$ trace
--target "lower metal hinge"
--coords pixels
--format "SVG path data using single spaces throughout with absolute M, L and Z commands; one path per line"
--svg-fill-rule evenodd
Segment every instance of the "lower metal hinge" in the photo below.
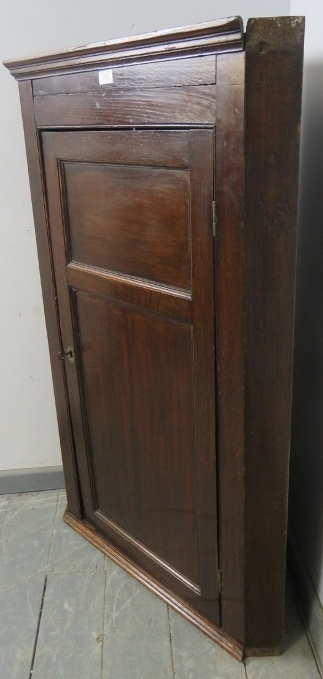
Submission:
M 223 582 L 222 575 L 222 570 L 218 570 L 218 586 L 219 592 L 221 595 L 222 591 Z

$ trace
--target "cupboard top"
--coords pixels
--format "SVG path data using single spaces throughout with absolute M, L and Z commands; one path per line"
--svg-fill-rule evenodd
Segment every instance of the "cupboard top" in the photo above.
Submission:
M 241 17 L 237 16 L 198 24 L 97 43 L 85 45 L 56 52 L 52 52 L 7 60 L 3 62 L 5 66 L 17 80 L 34 79 L 48 76 L 89 71 L 107 66 L 118 66 L 204 55 L 234 52 L 243 50 L 265 52 L 270 45 L 270 50 L 293 49 L 298 48 L 303 44 L 305 21 L 305 17 L 276 17 L 248 19 L 245 36 L 243 32 L 243 23 Z
M 40 77 L 53 74 L 89 70 L 109 64 L 118 65 L 156 60 L 234 51 L 243 50 L 243 25 L 241 17 L 231 17 L 223 19 L 207 22 L 194 25 L 165 30 L 82 46 L 57 52 L 53 52 L 22 58 L 8 60 L 3 63 L 17 80 Z

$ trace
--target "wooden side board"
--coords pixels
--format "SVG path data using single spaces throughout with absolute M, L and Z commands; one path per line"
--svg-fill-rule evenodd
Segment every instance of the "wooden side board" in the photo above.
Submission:
M 293 340 L 298 174 L 304 23 L 303 18 L 254 19 L 248 23 L 244 53 L 217 57 L 216 201 L 217 205 L 217 328 L 220 509 L 220 546 L 222 577 L 222 628 L 245 646 L 245 655 L 274 655 L 281 652 L 284 596 Z
M 244 412 L 245 366 L 244 362 L 245 338 L 244 283 L 245 278 L 244 259 L 244 97 L 245 53 L 217 57 L 217 110 L 216 133 L 216 195 L 217 217 L 216 258 L 217 319 L 216 324 L 217 352 L 218 422 L 218 464 L 220 503 L 219 513 L 220 521 L 219 531 L 222 578 L 222 626 L 242 644 L 244 640 L 244 496 Z
M 298 179 L 304 25 L 303 17 L 249 20 L 246 33 L 245 114 L 246 135 L 245 142 L 245 303 L 246 325 L 245 444 L 245 610 L 246 620 L 245 643 L 247 655 L 267 655 L 281 652 L 283 624 L 290 432 L 293 342 L 297 214 Z
M 78 474 L 75 457 L 73 432 L 71 425 L 65 373 L 64 366 L 58 357 L 62 349 L 59 314 L 57 300 L 56 286 L 48 221 L 47 207 L 39 136 L 34 119 L 32 83 L 29 79 L 19 83 L 19 90 L 24 129 L 28 168 L 32 202 L 41 279 L 46 324 L 49 346 L 56 407 L 68 503 L 69 510 L 79 519 L 82 514 L 82 505 L 79 491 Z

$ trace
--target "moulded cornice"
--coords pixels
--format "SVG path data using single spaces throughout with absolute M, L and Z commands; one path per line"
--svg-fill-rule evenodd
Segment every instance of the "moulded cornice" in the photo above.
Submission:
M 41 77 L 63 73 L 90 70 L 106 66 L 110 64 L 115 66 L 141 62 L 236 51 L 242 50 L 244 42 L 242 17 L 229 17 L 229 18 L 183 27 L 134 36 L 82 46 L 57 52 L 51 52 L 23 58 L 19 58 L 3 61 L 4 65 L 17 80 Z

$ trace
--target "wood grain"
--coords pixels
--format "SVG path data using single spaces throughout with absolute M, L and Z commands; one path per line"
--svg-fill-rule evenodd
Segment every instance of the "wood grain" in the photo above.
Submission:
M 105 129 L 101 131 L 91 130 L 91 135 L 86 131 L 80 131 L 48 132 L 41 132 L 42 144 L 46 155 L 54 154 L 62 161 L 72 160 L 87 163 L 94 162 L 101 163 L 156 166 L 173 167 L 189 167 L 189 137 L 187 131 L 149 130 L 140 130 L 120 131 L 116 130 L 110 131 Z
M 192 163 L 191 170 L 192 271 L 194 350 L 195 420 L 195 433 L 197 464 L 197 494 L 199 510 L 199 537 L 200 578 L 203 583 L 203 594 L 208 600 L 207 617 L 214 622 L 220 617 L 218 587 L 217 507 L 216 449 L 216 403 L 214 378 L 215 374 L 215 325 L 214 248 L 212 228 L 212 203 L 214 187 L 214 130 L 190 130 L 190 143 Z
M 8 60 L 3 63 L 16 79 L 32 78 L 59 73 L 92 70 L 96 67 L 102 67 L 162 59 L 180 58 L 198 55 L 213 54 L 243 49 L 243 27 L 241 17 L 231 17 L 209 22 L 146 34 L 105 42 L 87 45 L 58 52 L 47 53 L 29 57 Z
M 82 377 L 86 396 L 87 414 L 98 510 L 192 581 L 199 585 L 198 546 L 195 487 L 194 429 L 190 422 L 193 412 L 192 334 L 190 326 L 176 322 L 82 292 L 76 292 L 78 326 L 82 358 Z M 177 547 L 181 535 L 181 550 Z
M 31 81 L 25 81 L 19 84 L 19 89 L 24 129 L 33 212 L 34 219 L 44 307 L 56 406 L 60 439 L 68 501 L 69 510 L 79 517 L 81 516 L 81 502 L 79 494 L 78 477 L 75 456 L 73 433 L 71 427 L 69 406 L 63 365 L 57 358 L 62 346 L 59 321 L 59 316 L 55 278 L 48 221 L 48 217 L 44 187 L 44 181 L 40 146 L 40 142 L 34 122 L 32 88 Z
M 220 524 L 219 528 L 222 578 L 222 625 L 224 630 L 242 643 L 244 639 L 244 501 L 244 416 L 245 364 L 244 360 L 245 342 L 244 286 L 245 282 L 244 243 L 244 85 L 245 54 L 218 56 L 217 63 L 216 192 L 217 218 L 217 248 L 216 271 L 217 303 L 217 374 L 219 473 L 220 483 Z
M 61 165 L 61 176 L 67 209 L 66 224 L 71 260 L 98 268 L 105 269 L 188 290 L 191 288 L 191 254 L 189 224 L 189 203 L 190 177 L 187 169 L 118 165 L 68 162 Z
M 136 89 L 158 88 L 189 85 L 215 84 L 215 55 L 211 56 L 153 62 L 145 64 L 138 64 L 114 68 L 112 72 L 113 82 L 106 85 L 99 85 L 99 70 L 42 78 L 38 78 L 33 81 L 33 90 L 34 96 L 93 92 L 103 93 L 115 89 L 125 88 Z
M 247 321 L 246 350 L 246 393 L 245 502 L 246 649 L 281 649 L 282 639 L 286 537 L 291 403 L 296 245 L 299 145 L 304 27 L 304 18 L 284 18 L 252 21 L 248 22 L 246 38 L 246 217 L 246 314 Z
M 178 288 L 159 284 L 131 276 L 121 275 L 111 271 L 85 266 L 74 262 L 68 264 L 67 277 L 70 288 L 87 291 L 102 296 L 117 300 L 128 304 L 132 304 L 181 321 L 192 323 L 192 293 Z
M 195 87 L 168 88 L 139 90 L 112 90 L 105 94 L 93 93 L 49 96 L 40 96 L 35 98 L 34 105 L 35 118 L 37 127 L 47 128 L 54 127 L 94 127 L 126 125 L 147 125 L 167 123 L 167 125 L 186 124 L 206 124 L 213 125 L 215 121 L 215 85 L 203 85 Z

